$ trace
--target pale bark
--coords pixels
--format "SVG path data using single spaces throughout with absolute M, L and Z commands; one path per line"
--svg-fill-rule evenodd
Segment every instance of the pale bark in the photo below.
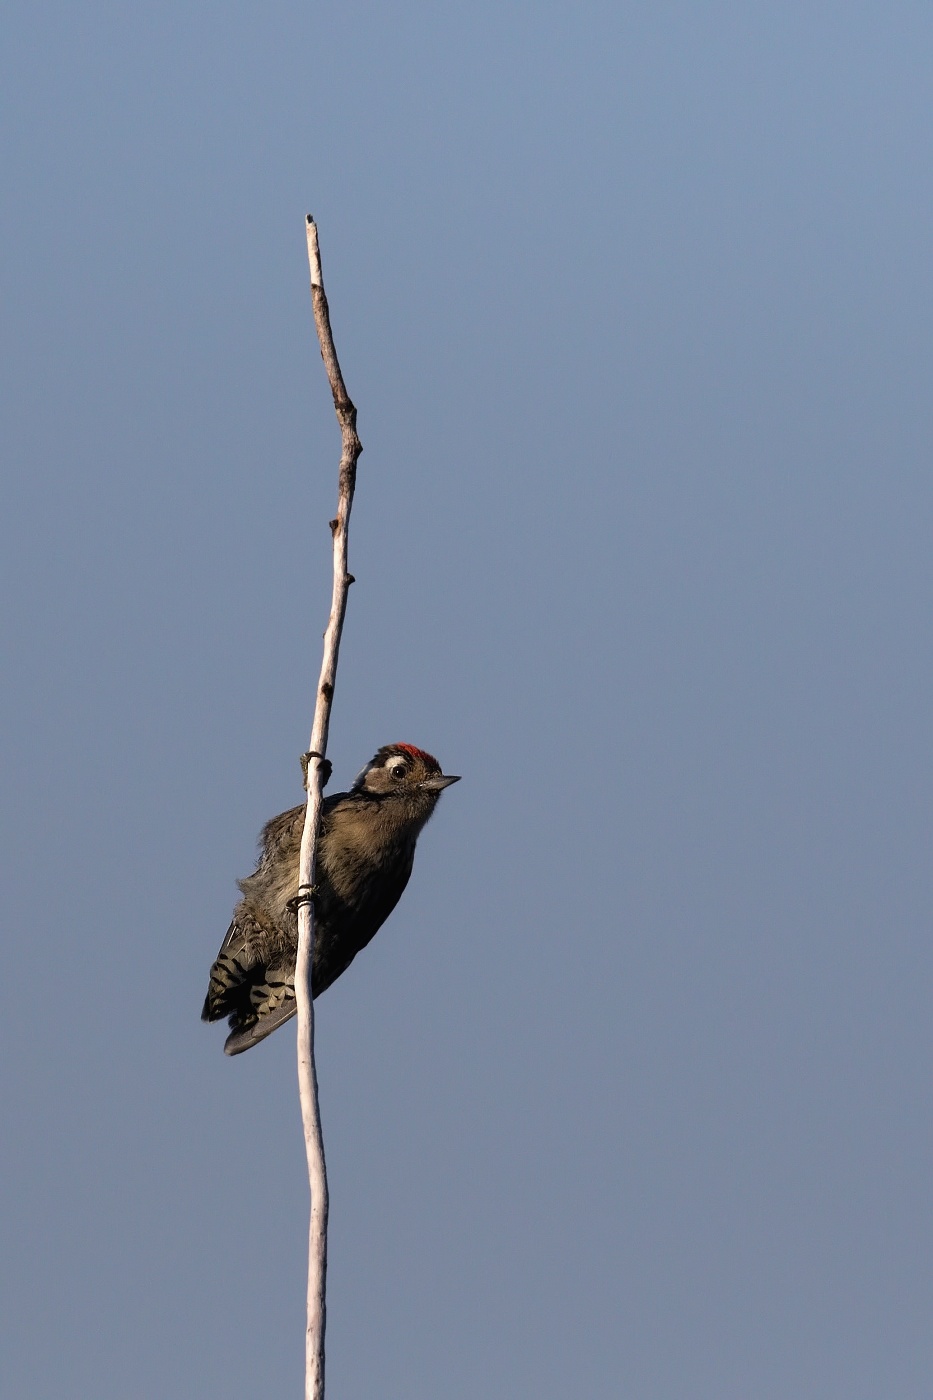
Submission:
M 308 798 L 300 852 L 297 962 L 295 979 L 299 1092 L 311 1197 L 307 1307 L 305 1400 L 324 1400 L 324 1335 L 325 1331 L 328 1193 L 314 1054 L 314 1017 L 311 979 L 314 943 L 314 887 L 316 852 L 322 804 L 321 761 L 325 756 L 341 635 L 351 577 L 347 569 L 348 527 L 355 485 L 356 465 L 362 449 L 356 430 L 356 410 L 346 391 L 335 350 L 323 282 L 316 224 L 307 216 L 307 239 L 314 318 L 342 435 L 342 451 L 339 469 L 337 515 L 330 523 L 333 540 L 333 591 L 315 707 L 306 775 Z

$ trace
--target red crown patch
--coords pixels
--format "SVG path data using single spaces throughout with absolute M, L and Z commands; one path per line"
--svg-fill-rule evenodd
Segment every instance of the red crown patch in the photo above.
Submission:
M 409 754 L 413 757 L 420 759 L 427 767 L 441 772 L 440 766 L 435 758 L 430 754 L 410 744 L 400 743 L 395 745 L 396 748 Z

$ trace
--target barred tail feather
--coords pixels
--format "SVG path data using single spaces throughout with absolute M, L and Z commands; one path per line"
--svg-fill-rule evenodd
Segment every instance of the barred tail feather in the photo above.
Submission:
M 240 1011 L 230 1019 L 231 1031 L 225 1044 L 225 1053 L 231 1055 L 240 1053 L 263 1039 L 295 1014 L 296 1008 L 293 968 L 279 966 L 266 969 L 263 979 L 252 984 L 249 989 L 249 1011 Z
M 232 1029 L 225 1042 L 224 1053 L 230 1056 L 239 1054 L 253 1047 L 294 1016 L 297 1010 L 293 995 L 290 1000 L 284 1001 L 279 1008 L 265 1015 L 248 1025 Z

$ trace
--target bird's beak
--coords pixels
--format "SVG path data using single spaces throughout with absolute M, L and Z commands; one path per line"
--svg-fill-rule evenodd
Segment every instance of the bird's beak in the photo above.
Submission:
M 452 784 L 460 780 L 460 776 L 438 774 L 430 777 L 422 781 L 421 788 L 431 791 L 440 791 Z

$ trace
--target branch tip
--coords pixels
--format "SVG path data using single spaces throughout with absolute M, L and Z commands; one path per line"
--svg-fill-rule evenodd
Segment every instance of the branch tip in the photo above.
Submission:
M 312 216 L 308 215 L 306 219 L 307 248 L 309 262 L 311 286 L 313 295 L 319 293 L 323 296 L 323 281 L 317 228 Z

